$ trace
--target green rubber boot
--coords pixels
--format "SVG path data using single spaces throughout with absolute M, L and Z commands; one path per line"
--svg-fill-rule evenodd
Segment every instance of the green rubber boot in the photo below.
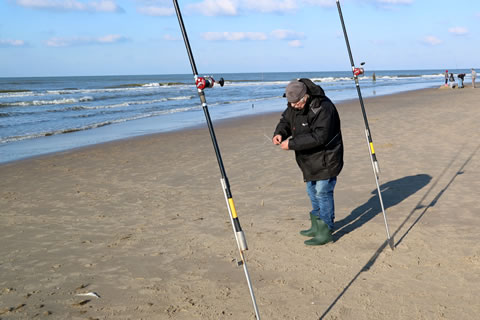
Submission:
M 310 246 L 323 245 L 332 241 L 332 233 L 325 222 L 324 221 L 320 219 L 316 219 L 315 221 L 316 227 L 316 232 L 313 238 L 305 241 L 305 244 Z
M 316 218 L 317 220 L 316 216 L 311 213 L 310 214 L 311 221 L 311 225 L 310 229 L 300 231 L 300 234 L 304 236 L 311 237 L 315 236 L 317 228 L 317 224 L 315 222 Z

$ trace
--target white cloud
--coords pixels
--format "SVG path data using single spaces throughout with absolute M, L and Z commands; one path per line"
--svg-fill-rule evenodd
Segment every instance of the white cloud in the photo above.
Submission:
M 202 39 L 209 41 L 264 41 L 269 39 L 266 33 L 260 32 L 206 32 L 202 34 Z M 288 41 L 288 46 L 298 48 L 303 46 L 301 39 L 305 38 L 304 32 L 298 32 L 290 30 L 282 29 L 278 29 L 270 32 L 270 39 L 284 40 Z
M 374 4 L 378 7 L 382 9 L 389 10 L 395 10 L 400 6 L 412 5 L 414 2 L 414 0 L 374 0 Z
M 427 36 L 421 41 L 425 44 L 434 46 L 437 45 L 441 44 L 443 41 L 434 36 Z
M 313 5 L 323 7 L 332 7 L 336 6 L 335 1 L 331 0 L 303 0 L 302 2 L 308 5 Z
M 21 47 L 26 45 L 26 43 L 22 40 L 18 40 L 4 39 L 0 39 L 0 47 Z
M 102 0 L 98 2 L 94 1 L 88 2 L 88 6 L 94 9 L 94 11 L 101 12 L 123 12 L 125 11 L 114 2 L 116 1 L 108 0 Z
M 76 40 L 72 39 L 68 39 L 56 38 L 52 38 L 46 41 L 47 46 L 52 47 L 66 47 L 68 46 Z
M 273 31 L 272 30 L 271 34 L 274 38 L 282 40 L 293 40 L 304 39 L 306 35 L 302 32 L 298 32 L 290 30 L 282 29 L 278 29 Z
M 187 7 L 189 10 L 193 10 L 207 16 L 216 16 L 220 15 L 229 16 L 234 16 L 253 12 L 270 13 L 289 13 L 295 11 L 301 7 L 316 6 L 327 7 L 331 7 L 335 6 L 335 0 L 203 0 L 203 1 L 188 5 Z
M 293 40 L 291 41 L 287 44 L 291 47 L 303 47 L 303 45 L 301 41 L 299 40 Z
M 453 27 L 448 29 L 449 32 L 455 35 L 464 35 L 468 34 L 468 29 L 464 27 Z
M 96 39 L 96 42 L 101 43 L 112 43 L 123 42 L 127 41 L 127 38 L 123 36 L 119 35 L 107 35 L 105 36 L 96 38 L 94 41 L 94 43 Z
M 115 0 L 84 1 L 74 0 L 16 0 L 17 5 L 28 8 L 37 9 L 55 10 L 66 11 L 76 11 L 99 12 L 125 12 L 122 8 L 116 4 Z
M 237 1 L 231 0 L 205 0 L 199 3 L 189 5 L 188 8 L 195 11 L 207 16 L 213 16 L 222 15 L 233 16 L 237 15 L 238 11 L 238 5 Z
M 170 16 L 175 14 L 174 8 L 170 7 L 166 7 L 148 6 L 144 6 L 146 7 L 141 7 L 137 9 L 138 12 L 142 14 L 153 16 Z
M 181 39 L 178 37 L 173 36 L 169 34 L 167 34 L 163 36 L 163 39 L 169 41 L 177 41 Z
M 46 41 L 47 46 L 52 47 L 66 47 L 87 45 L 102 44 L 110 44 L 123 42 L 128 41 L 128 38 L 120 35 L 108 35 L 100 37 L 82 37 L 60 38 L 56 37 L 50 39 Z
M 261 41 L 266 40 L 267 36 L 263 33 L 259 32 L 207 32 L 202 34 L 202 39 L 210 41 L 238 41 L 242 40 Z
M 245 0 L 240 2 L 242 6 L 249 10 L 257 11 L 265 13 L 274 12 L 289 12 L 297 9 L 298 7 L 297 2 L 300 1 L 290 0 Z
M 262 32 L 206 32 L 202 34 L 202 39 L 209 41 L 264 41 L 269 39 L 268 35 Z M 298 32 L 290 30 L 282 29 L 278 29 L 270 32 L 270 38 L 281 40 L 289 40 L 288 45 L 292 47 L 302 47 L 303 45 L 300 40 L 305 38 L 304 32 Z

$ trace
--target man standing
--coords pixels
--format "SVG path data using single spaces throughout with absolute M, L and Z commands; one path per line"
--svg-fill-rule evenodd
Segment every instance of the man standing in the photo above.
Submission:
M 476 75 L 477 75 L 475 70 L 473 68 L 471 69 L 472 77 L 472 87 L 475 88 Z
M 334 228 L 335 213 L 334 208 L 334 190 L 338 175 L 343 167 L 343 145 L 339 115 L 333 103 L 326 97 L 322 88 L 308 79 L 300 79 L 289 83 L 286 89 L 287 106 L 275 130 L 272 142 L 276 145 L 280 145 L 283 150 L 294 150 L 297 163 L 303 174 L 304 181 L 306 182 L 307 192 L 312 204 L 312 211 L 310 212 L 311 228 L 300 232 L 304 236 L 313 237 L 305 242 L 306 245 L 322 245 L 332 241 L 332 232 Z

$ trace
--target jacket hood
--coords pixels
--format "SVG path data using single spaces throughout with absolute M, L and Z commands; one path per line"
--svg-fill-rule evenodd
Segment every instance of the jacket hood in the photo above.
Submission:
M 320 97 L 325 97 L 325 93 L 323 89 L 318 85 L 317 85 L 309 79 L 307 78 L 302 78 L 297 81 L 299 81 L 303 83 L 307 86 L 307 92 L 313 96 Z

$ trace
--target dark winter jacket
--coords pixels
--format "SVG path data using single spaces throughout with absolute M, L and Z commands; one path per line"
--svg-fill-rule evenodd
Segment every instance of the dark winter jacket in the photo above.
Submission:
M 298 79 L 307 86 L 307 92 L 310 97 L 302 110 L 298 110 L 288 105 L 282 116 L 275 130 L 274 135 L 282 135 L 282 141 L 290 137 L 288 148 L 295 151 L 296 159 L 298 165 L 303 173 L 304 181 L 312 181 L 323 180 L 335 177 L 339 174 L 343 166 L 343 144 L 341 132 L 339 115 L 334 105 L 329 98 L 326 97 L 322 88 L 308 79 Z

